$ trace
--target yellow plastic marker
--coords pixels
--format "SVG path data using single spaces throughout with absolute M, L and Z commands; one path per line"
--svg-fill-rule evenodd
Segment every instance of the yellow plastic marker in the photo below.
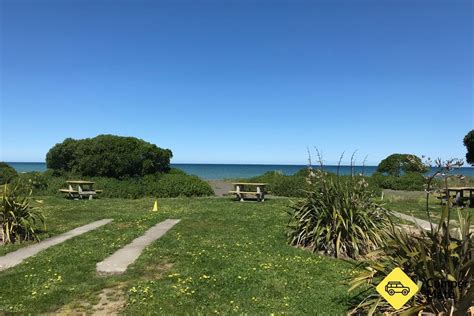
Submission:
M 154 205 L 152 211 L 154 212 L 158 211 L 158 205 L 157 200 L 155 200 Z

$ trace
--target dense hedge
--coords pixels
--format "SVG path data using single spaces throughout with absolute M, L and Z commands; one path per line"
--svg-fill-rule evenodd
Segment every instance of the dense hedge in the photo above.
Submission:
M 373 186 L 384 189 L 402 190 L 415 191 L 420 191 L 425 189 L 426 179 L 422 174 L 415 172 L 408 172 L 401 176 L 397 176 L 385 175 L 375 172 L 369 179 L 369 183 Z
M 170 166 L 170 160 L 172 157 L 172 150 L 160 148 L 155 145 L 133 137 L 123 137 L 111 135 L 100 135 L 96 137 L 78 140 L 70 138 L 65 139 L 62 143 L 57 144 L 49 150 L 46 156 L 47 167 L 53 170 L 58 174 L 70 172 L 71 173 L 86 176 L 95 176 L 122 179 L 153 174 L 169 172 Z
M 188 175 L 181 170 L 171 169 L 168 174 L 149 175 L 137 178 L 120 179 L 101 177 L 88 177 L 87 179 L 95 182 L 94 188 L 103 190 L 99 197 L 116 198 L 139 198 L 148 196 L 162 198 L 167 197 L 190 196 L 209 196 L 214 194 L 212 189 L 208 183 L 195 176 Z M 60 195 L 58 189 L 66 187 L 66 180 L 75 179 L 81 176 L 70 174 L 55 175 L 53 171 L 48 171 L 43 173 L 37 172 L 32 172 L 20 174 L 18 180 L 30 184 L 35 195 Z
M 305 196 L 305 192 L 308 188 L 308 184 L 304 175 L 305 170 L 294 175 L 283 175 L 281 172 L 271 171 L 259 176 L 249 179 L 249 181 L 254 182 L 261 182 L 268 183 L 267 191 L 270 191 L 272 195 L 292 197 L 301 197 Z
M 0 185 L 3 184 L 9 183 L 12 180 L 17 177 L 17 174 L 16 170 L 9 165 L 3 162 L 0 162 Z

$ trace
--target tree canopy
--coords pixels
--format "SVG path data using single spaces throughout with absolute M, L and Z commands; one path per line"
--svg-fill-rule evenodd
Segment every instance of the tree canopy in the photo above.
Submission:
M 377 172 L 384 173 L 395 176 L 399 176 L 403 173 L 413 172 L 424 173 L 428 171 L 428 169 L 422 162 L 420 158 L 415 155 L 409 154 L 392 154 L 386 158 L 381 161 L 377 168 Z
M 466 157 L 466 161 L 470 164 L 474 166 L 474 130 L 472 130 L 466 134 L 463 141 L 464 145 L 465 146 L 467 150 Z
M 118 179 L 159 173 L 168 172 L 170 168 L 170 160 L 172 157 L 172 150 L 160 148 L 155 145 L 133 137 L 124 137 L 112 135 L 100 135 L 96 137 L 77 140 L 70 138 L 65 139 L 62 143 L 58 143 L 49 150 L 46 156 L 47 167 L 56 171 L 63 172 L 70 172 L 86 176 L 100 176 L 118 178 Z

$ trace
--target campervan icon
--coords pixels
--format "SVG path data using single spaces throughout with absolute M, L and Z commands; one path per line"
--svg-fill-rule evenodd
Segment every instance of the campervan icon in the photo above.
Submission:
M 396 293 L 400 293 L 405 296 L 410 292 L 410 288 L 406 286 L 405 286 L 399 281 L 389 281 L 385 287 L 385 291 L 390 295 L 392 296 Z

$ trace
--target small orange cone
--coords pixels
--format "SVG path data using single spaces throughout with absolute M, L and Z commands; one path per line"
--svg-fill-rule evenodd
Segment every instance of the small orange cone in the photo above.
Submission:
M 158 205 L 157 200 L 155 200 L 154 205 L 152 210 L 153 212 L 157 212 L 158 210 Z

